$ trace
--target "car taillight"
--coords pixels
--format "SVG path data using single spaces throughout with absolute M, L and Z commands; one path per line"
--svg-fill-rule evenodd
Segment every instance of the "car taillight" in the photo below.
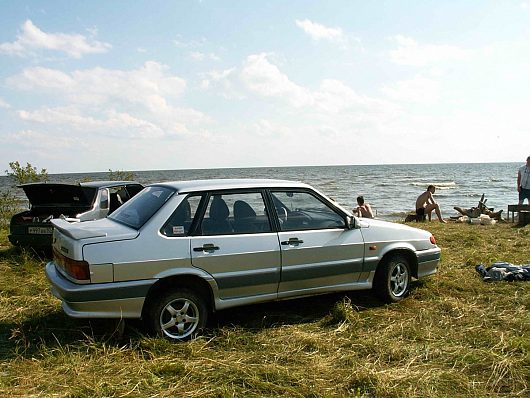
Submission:
M 432 234 L 430 237 L 430 242 L 434 245 L 436 245 L 436 240 L 434 236 Z
M 90 278 L 89 264 L 85 261 L 74 260 L 70 258 L 65 256 L 54 248 L 53 253 L 54 262 L 59 266 L 70 276 L 75 279 L 80 280 L 89 280 Z

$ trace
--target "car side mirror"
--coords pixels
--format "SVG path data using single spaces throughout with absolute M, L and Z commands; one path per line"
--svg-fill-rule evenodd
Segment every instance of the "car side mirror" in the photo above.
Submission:
M 355 217 L 351 216 L 347 216 L 346 221 L 346 223 L 347 229 L 351 230 L 356 228 L 356 221 Z

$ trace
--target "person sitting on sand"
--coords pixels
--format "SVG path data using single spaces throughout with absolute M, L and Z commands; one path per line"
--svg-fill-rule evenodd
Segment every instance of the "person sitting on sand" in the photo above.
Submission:
M 429 185 L 426 191 L 419 195 L 416 201 L 416 215 L 424 220 L 425 215 L 429 216 L 428 217 L 429 221 L 431 221 L 431 213 L 434 209 L 440 222 L 447 223 L 442 217 L 440 209 L 438 204 L 434 200 L 433 195 L 435 192 L 435 185 Z
M 373 212 L 370 205 L 364 201 L 364 197 L 362 196 L 358 196 L 357 198 L 357 202 L 358 206 L 354 209 L 353 208 L 353 213 L 360 217 L 367 218 L 374 218 Z

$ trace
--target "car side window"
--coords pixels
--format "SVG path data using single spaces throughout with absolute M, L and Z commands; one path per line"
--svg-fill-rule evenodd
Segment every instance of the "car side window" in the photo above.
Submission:
M 110 193 L 109 196 L 109 214 L 111 214 L 124 203 L 129 200 L 129 196 L 124 187 L 120 186 L 115 186 L 117 187 L 112 187 L 108 189 Z
M 104 188 L 100 190 L 100 209 L 107 210 L 105 209 L 109 209 L 109 194 L 107 189 L 105 188 Z
M 127 191 L 129 198 L 133 197 L 143 189 L 143 186 L 138 184 L 128 184 L 125 188 Z
M 282 231 L 305 230 L 315 229 L 346 228 L 346 222 L 343 216 L 337 212 L 319 198 L 307 192 L 299 191 L 272 191 L 272 198 L 278 220 Z
M 176 237 L 188 235 L 192 222 L 199 207 L 201 199 L 201 195 L 193 195 L 185 198 L 179 205 L 161 229 L 162 234 L 169 237 Z
M 269 232 L 272 231 L 270 222 L 261 192 L 235 192 L 233 193 L 212 194 L 209 199 L 206 212 L 202 221 L 200 230 L 202 235 L 241 234 Z

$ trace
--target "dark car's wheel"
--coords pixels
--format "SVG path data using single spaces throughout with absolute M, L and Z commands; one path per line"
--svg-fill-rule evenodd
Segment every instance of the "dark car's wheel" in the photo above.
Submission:
M 193 291 L 182 288 L 183 289 L 173 290 L 164 294 L 154 302 L 148 315 L 148 319 L 152 330 L 159 336 L 172 340 L 182 341 L 190 339 L 200 333 L 204 328 L 206 324 L 208 313 L 206 305 L 203 299 Z
M 383 300 L 388 303 L 397 302 L 401 300 L 408 295 L 410 286 L 411 276 L 411 268 L 408 260 L 403 255 L 397 254 L 393 254 L 383 260 L 376 271 L 374 283 L 374 289 L 377 295 Z

